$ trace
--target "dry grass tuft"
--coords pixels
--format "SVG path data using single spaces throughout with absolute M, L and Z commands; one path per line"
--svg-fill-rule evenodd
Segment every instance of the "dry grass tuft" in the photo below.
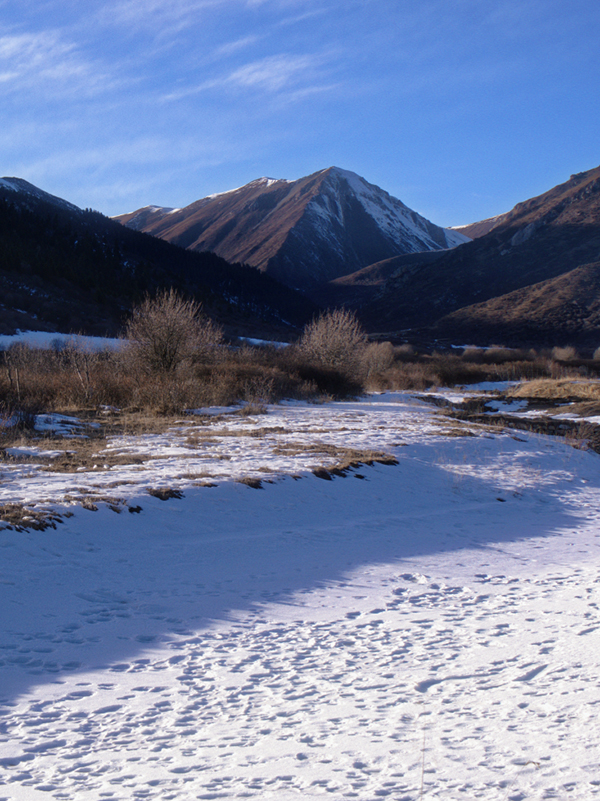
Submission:
M 243 484 L 251 488 L 256 489 L 263 489 L 262 483 L 262 479 L 254 477 L 242 477 L 244 478 L 237 479 L 236 482 L 237 483 Z
M 168 487 L 170 488 L 150 488 L 146 490 L 148 494 L 161 500 L 164 501 L 171 499 L 182 499 L 184 496 L 183 491 Z
M 509 389 L 506 393 L 507 397 L 530 399 L 545 399 L 555 401 L 579 400 L 586 401 L 600 401 L 600 382 L 581 379 L 576 380 L 562 379 L 551 379 L 547 378 L 524 382 L 515 387 Z
M 59 514 L 55 512 L 46 510 L 35 510 L 19 503 L 9 503 L 0 505 L 0 522 L 5 524 L 2 528 L 19 531 L 23 531 L 27 529 L 31 529 L 43 531 L 49 528 L 56 528 L 56 523 L 62 523 L 64 517 L 70 517 L 72 513 L 68 513 Z
M 238 410 L 234 414 L 238 416 L 245 417 L 264 415 L 268 414 L 267 405 L 255 402 L 253 403 L 249 403 Z

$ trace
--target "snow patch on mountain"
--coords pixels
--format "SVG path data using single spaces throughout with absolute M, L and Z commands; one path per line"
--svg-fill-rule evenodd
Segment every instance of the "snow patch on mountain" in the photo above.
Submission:
M 227 195 L 230 195 L 248 189 L 248 187 L 257 187 L 261 186 L 267 188 L 276 184 L 288 184 L 293 182 L 286 179 L 275 179 L 267 177 L 261 177 L 250 182 L 250 183 L 233 189 L 211 194 L 201 199 L 200 203 Z
M 372 184 L 353 172 L 335 167 L 323 171 L 329 174 L 326 180 L 327 193 L 322 193 L 309 204 L 310 212 L 322 218 L 323 223 L 334 221 L 343 224 L 344 218 L 342 197 L 348 190 L 359 202 L 368 216 L 372 218 L 379 229 L 386 237 L 401 246 L 401 252 L 416 252 L 454 247 L 470 240 L 466 236 L 435 225 L 380 188 Z
M 11 180 L 4 178 L 0 178 L 0 186 L 4 188 L 8 189 L 12 191 L 20 191 L 16 184 L 15 179 Z

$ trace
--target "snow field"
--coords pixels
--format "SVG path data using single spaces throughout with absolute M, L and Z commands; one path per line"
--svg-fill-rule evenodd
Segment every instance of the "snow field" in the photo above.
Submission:
M 91 467 L 81 467 L 75 472 L 51 472 L 53 463 L 46 458 L 35 459 L 35 453 L 28 447 L 28 457 L 0 465 L 0 502 L 38 503 L 50 506 L 112 496 L 127 497 L 149 488 L 167 485 L 186 489 L 211 480 L 238 480 L 250 477 L 273 480 L 285 475 L 301 474 L 324 465 L 331 466 L 339 461 L 345 448 L 393 452 L 402 442 L 439 440 L 440 423 L 431 418 L 427 405 L 406 395 L 391 394 L 374 399 L 368 406 L 354 403 L 313 406 L 302 403 L 290 403 L 269 407 L 269 414 L 248 417 L 231 414 L 214 419 L 207 415 L 207 425 L 199 425 L 192 415 L 164 433 L 114 437 L 106 442 L 99 441 Z M 41 428 L 55 426 L 63 432 L 82 433 L 75 419 L 62 417 L 53 421 L 42 415 L 38 420 Z M 38 456 L 49 452 L 41 447 Z M 115 457 L 119 463 L 111 466 Z
M 474 436 L 461 436 L 430 407 L 400 393 L 351 404 L 275 406 L 265 418 L 232 418 L 215 426 L 282 425 L 298 439 L 393 451 L 400 464 L 357 468 L 344 477 L 325 482 L 306 472 L 316 458 L 313 451 L 293 465 L 302 479 L 282 478 L 258 491 L 223 479 L 216 488 L 185 487 L 185 499 L 165 502 L 143 494 L 146 478 L 131 487 L 128 502 L 143 506 L 141 514 L 116 514 L 105 507 L 94 513 L 79 509 L 54 531 L 0 531 L 0 607 L 3 619 L 0 647 L 0 799 L 233 799 L 394 799 L 590 799 L 600 795 L 599 722 L 600 474 L 598 457 L 551 438 L 473 428 Z M 60 500 L 61 486 L 41 486 L 42 470 L 14 482 L 15 496 Z M 249 450 L 233 451 L 234 442 L 218 437 L 232 477 L 262 444 L 260 437 L 242 437 Z M 179 446 L 167 437 L 155 441 L 156 453 L 173 446 L 176 460 Z

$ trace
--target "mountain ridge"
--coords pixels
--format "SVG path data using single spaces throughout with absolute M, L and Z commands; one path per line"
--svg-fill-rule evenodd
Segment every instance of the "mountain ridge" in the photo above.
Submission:
M 432 326 L 438 320 L 464 307 L 483 302 L 561 275 L 581 265 L 600 260 L 600 166 L 591 170 L 571 176 L 569 180 L 540 195 L 519 203 L 486 234 L 442 255 L 434 263 L 418 265 L 412 271 L 401 271 L 391 276 L 375 295 L 361 310 L 365 323 L 372 328 L 394 330 Z
M 203 303 L 207 312 L 234 334 L 238 331 L 260 337 L 273 333 L 276 337 L 293 336 L 297 326 L 302 326 L 316 311 L 314 305 L 304 296 L 247 266 L 229 263 L 213 253 L 193 253 L 151 236 L 127 228 L 96 211 L 83 210 L 20 179 L 2 177 L 0 185 L 0 326 L 6 334 L 17 328 L 40 327 L 44 329 L 115 335 L 120 330 L 126 310 L 144 294 L 171 286 Z
M 0 190 L 7 190 L 23 197 L 23 195 L 64 208 L 76 213 L 81 213 L 84 211 L 77 206 L 57 196 L 51 194 L 39 188 L 23 179 L 15 177 L 2 177 L 0 180 Z
M 461 234 L 435 225 L 383 190 L 350 171 L 335 167 L 329 167 L 297 180 L 259 178 L 242 187 L 202 198 L 181 209 L 148 206 L 115 218 L 125 225 L 160 237 L 191 250 L 210 250 L 230 260 L 243 262 L 271 275 L 290 286 L 306 291 L 313 291 L 328 281 L 362 268 L 373 262 L 405 253 L 444 249 L 470 240 Z
M 436 321 L 434 329 L 440 336 L 460 334 L 469 341 L 474 335 L 484 337 L 490 342 L 510 340 L 525 343 L 532 341 L 549 346 L 560 345 L 586 345 L 595 348 L 600 344 L 600 261 L 579 266 L 567 272 L 557 276 L 491 299 L 482 303 L 464 307 Z

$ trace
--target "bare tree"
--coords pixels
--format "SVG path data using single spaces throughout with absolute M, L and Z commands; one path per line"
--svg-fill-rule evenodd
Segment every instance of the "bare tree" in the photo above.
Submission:
M 298 343 L 298 349 L 301 356 L 312 363 L 350 375 L 356 375 L 360 370 L 365 348 L 367 344 L 367 337 L 354 313 L 344 309 L 337 309 L 323 314 L 306 325 Z
M 155 297 L 146 296 L 143 301 L 133 308 L 131 316 L 126 326 L 125 335 L 136 364 L 146 372 L 159 373 L 171 373 L 192 356 L 206 356 L 208 352 L 223 340 L 223 330 L 202 313 L 201 304 L 192 300 L 186 300 L 175 289 L 159 291 Z
M 62 355 L 65 363 L 76 375 L 86 402 L 91 399 L 93 392 L 93 377 L 94 369 L 100 358 L 99 353 L 81 337 L 72 336 L 68 341 L 62 351 Z
M 16 397 L 17 402 L 21 404 L 23 393 L 23 382 L 27 375 L 34 371 L 39 361 L 38 354 L 25 342 L 15 341 L 4 353 L 4 366 L 11 391 Z

